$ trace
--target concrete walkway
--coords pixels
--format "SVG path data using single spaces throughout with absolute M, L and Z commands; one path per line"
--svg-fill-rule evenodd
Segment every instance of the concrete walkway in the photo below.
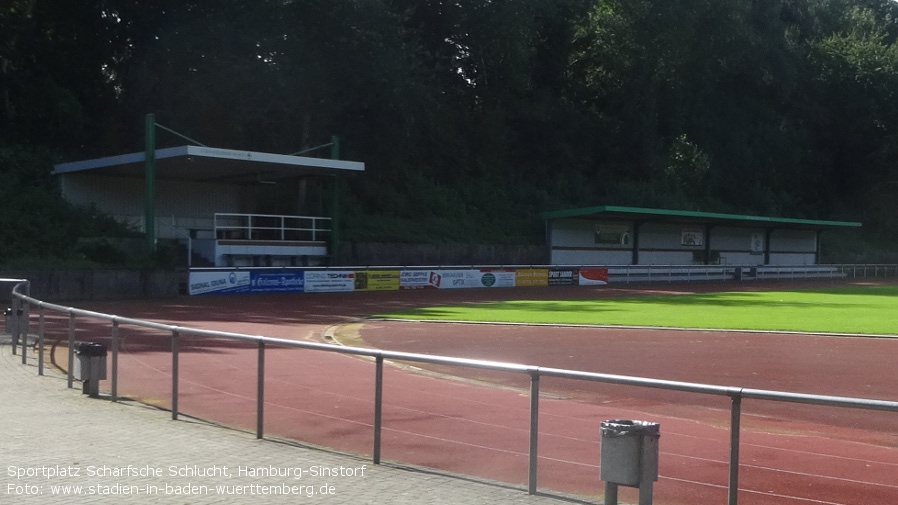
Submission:
M 294 442 L 257 440 L 254 435 L 187 418 L 172 422 L 170 413 L 133 402 L 114 403 L 105 398 L 92 399 L 81 393 L 80 383 L 68 390 L 64 376 L 49 368 L 39 377 L 33 355 L 24 366 L 19 355 L 12 355 L 8 336 L 0 336 L 0 418 L 3 422 L 0 446 L 2 465 L 0 481 L 0 503 L 68 504 L 73 503 L 142 503 L 201 504 L 226 503 L 285 504 L 312 502 L 329 505 L 350 504 L 515 504 L 540 505 L 576 502 L 565 498 L 527 494 L 525 489 L 422 469 L 386 464 L 375 466 L 367 459 L 306 447 Z

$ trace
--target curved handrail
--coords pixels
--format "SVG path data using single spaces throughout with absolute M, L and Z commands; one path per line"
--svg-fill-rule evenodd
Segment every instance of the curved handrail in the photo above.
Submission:
M 267 346 L 292 347 L 374 358 L 376 366 L 375 372 L 374 439 L 373 457 L 375 465 L 380 462 L 382 381 L 383 364 L 385 360 L 446 365 L 510 372 L 529 375 L 531 381 L 530 394 L 530 461 L 528 487 L 530 494 L 536 493 L 536 467 L 538 427 L 539 377 L 552 377 L 729 397 L 732 402 L 730 440 L 730 462 L 729 505 L 737 504 L 741 399 L 746 398 L 782 402 L 894 412 L 898 413 L 898 402 L 872 399 L 808 394 L 656 379 L 651 378 L 599 373 L 506 362 L 384 350 L 323 343 L 299 341 L 165 324 L 53 304 L 31 297 L 28 292 L 31 283 L 25 279 L 0 279 L 0 282 L 16 282 L 11 295 L 25 306 L 21 316 L 28 320 L 28 305 L 34 305 L 41 309 L 41 321 L 38 342 L 41 349 L 38 362 L 42 362 L 43 346 L 43 310 L 50 310 L 69 314 L 69 387 L 72 387 L 72 364 L 74 348 L 74 317 L 79 316 L 107 320 L 112 324 L 112 398 L 117 401 L 117 341 L 118 325 L 125 324 L 164 331 L 171 334 L 172 350 L 172 419 L 178 419 L 178 341 L 180 336 L 187 334 L 252 342 L 258 345 L 257 438 L 263 438 L 262 426 L 264 386 L 264 353 Z M 23 338 L 22 350 L 25 363 L 25 338 Z

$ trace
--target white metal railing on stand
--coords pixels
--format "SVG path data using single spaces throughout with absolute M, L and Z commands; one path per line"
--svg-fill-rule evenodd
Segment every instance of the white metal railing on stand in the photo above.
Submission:
M 263 438 L 265 363 L 266 347 L 292 347 L 374 358 L 374 377 L 373 436 L 372 459 L 375 464 L 380 464 L 382 439 L 383 368 L 385 359 L 416 363 L 424 363 L 510 372 L 530 376 L 530 385 L 528 490 L 531 495 L 537 492 L 537 472 L 539 401 L 540 380 L 543 376 L 729 397 L 731 401 L 728 505 L 737 505 L 738 494 L 741 405 L 745 398 L 781 402 L 893 412 L 898 413 L 898 402 L 869 399 L 818 395 L 684 382 L 571 370 L 511 363 L 392 351 L 272 338 L 244 334 L 183 327 L 118 316 L 47 303 L 29 296 L 28 280 L 0 279 L 0 282 L 16 282 L 12 292 L 13 298 L 24 305 L 21 314 L 16 315 L 18 328 L 27 328 L 30 304 L 39 308 L 38 361 L 43 362 L 44 322 L 46 309 L 68 314 L 68 388 L 73 386 L 74 339 L 76 316 L 110 321 L 111 327 L 111 396 L 114 402 L 118 400 L 118 375 L 119 329 L 120 325 L 131 325 L 159 330 L 170 334 L 171 354 L 171 414 L 173 421 L 178 419 L 180 341 L 184 334 L 229 339 L 256 343 L 257 352 L 256 411 L 256 438 Z M 25 338 L 22 342 L 23 363 L 25 363 Z
M 324 241 L 330 230 L 329 225 L 332 218 L 326 217 L 284 215 L 252 214 L 216 213 L 214 217 L 214 235 L 216 239 L 247 240 L 307 241 Z

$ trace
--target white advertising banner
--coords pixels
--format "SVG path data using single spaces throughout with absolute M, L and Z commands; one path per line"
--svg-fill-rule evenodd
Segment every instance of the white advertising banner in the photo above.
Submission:
M 304 288 L 306 293 L 315 292 L 339 292 L 354 291 L 355 287 L 355 271 L 305 271 Z
M 491 269 L 447 270 L 405 270 L 400 273 L 400 289 L 451 289 L 497 287 L 515 287 L 515 274 L 514 270 Z
M 441 277 L 438 271 L 430 270 L 403 270 L 399 272 L 400 285 L 400 289 L 435 289 L 440 287 Z
M 188 291 L 190 295 L 208 294 L 215 293 L 231 293 L 248 291 L 250 286 L 250 271 L 211 271 L 209 272 L 190 272 L 188 284 Z

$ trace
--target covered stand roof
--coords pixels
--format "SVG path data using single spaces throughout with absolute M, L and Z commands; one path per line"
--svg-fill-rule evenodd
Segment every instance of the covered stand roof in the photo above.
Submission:
M 240 184 L 267 181 L 310 175 L 335 175 L 342 172 L 364 172 L 364 163 L 358 162 L 206 147 L 186 145 L 155 150 L 155 177 L 159 179 L 189 180 Z M 98 175 L 144 178 L 145 152 L 128 154 L 59 164 L 54 167 L 53 175 L 83 173 L 89 172 Z
M 823 228 L 846 227 L 861 227 L 861 222 L 852 222 L 785 218 L 688 211 L 616 206 L 598 206 L 593 207 L 547 212 L 542 215 L 547 220 L 566 218 L 637 220 L 657 222 L 717 224 L 724 224 L 736 226 L 787 227 L 791 229 L 811 229 L 818 230 Z

